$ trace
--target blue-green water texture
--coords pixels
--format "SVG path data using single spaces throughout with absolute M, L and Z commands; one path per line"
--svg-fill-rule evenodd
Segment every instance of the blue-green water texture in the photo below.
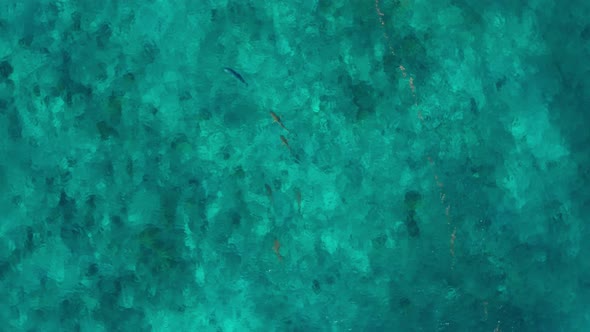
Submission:
M 177 332 L 397 332 L 565 332 L 590 331 L 590 1 L 424 0 L 281 1 L 227 0 L 3 0 L 0 9 L 0 331 Z

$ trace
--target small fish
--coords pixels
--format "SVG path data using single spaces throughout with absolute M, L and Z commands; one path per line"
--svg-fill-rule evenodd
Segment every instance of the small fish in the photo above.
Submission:
M 230 74 L 236 78 L 240 81 L 247 86 L 248 86 L 248 84 L 244 79 L 241 74 L 240 74 L 236 71 L 234 69 L 227 67 L 225 67 L 223 68 L 225 72 Z
M 300 162 L 299 156 L 293 152 L 293 151 L 290 146 L 288 141 L 287 138 L 282 135 L 280 135 L 281 142 L 286 146 L 289 151 L 290 155 L 294 158 L 296 163 L 299 164 Z
M 275 122 L 276 122 L 284 129 L 288 132 L 290 131 L 283 125 L 283 124 L 281 120 L 277 114 L 272 111 L 270 111 L 270 114 L 274 121 Z
M 274 241 L 273 250 L 275 253 L 279 261 L 282 261 L 282 255 L 280 253 L 280 243 L 277 238 Z
M 271 189 L 270 185 L 266 184 L 265 183 L 265 187 L 267 195 L 269 198 L 271 205 L 274 204 L 273 195 L 272 189 Z
M 288 148 L 291 153 L 291 148 L 289 144 L 287 139 L 282 135 L 280 135 L 280 138 L 283 144 Z
M 301 214 L 301 200 L 302 202 L 301 192 L 299 188 L 295 188 L 294 193 L 295 191 L 295 198 L 298 208 L 298 213 Z

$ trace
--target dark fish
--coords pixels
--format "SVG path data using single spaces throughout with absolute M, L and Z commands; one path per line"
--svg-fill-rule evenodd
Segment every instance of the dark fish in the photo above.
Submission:
M 240 74 L 233 69 L 228 67 L 224 67 L 224 70 L 225 72 L 230 74 L 236 78 L 247 86 L 248 84 Z

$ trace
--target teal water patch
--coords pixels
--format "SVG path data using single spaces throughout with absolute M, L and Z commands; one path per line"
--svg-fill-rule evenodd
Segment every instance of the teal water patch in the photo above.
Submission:
M 160 1 L 7 1 L 0 4 L 0 121 L 2 158 L 0 162 L 0 295 L 3 300 L 0 315 L 7 331 L 582 331 L 590 329 L 590 264 L 586 258 L 590 199 L 589 104 L 590 3 L 580 1 L 557 5 L 549 1 L 524 4 L 506 1 L 365 1 L 341 2 L 185 1 L 172 4 Z

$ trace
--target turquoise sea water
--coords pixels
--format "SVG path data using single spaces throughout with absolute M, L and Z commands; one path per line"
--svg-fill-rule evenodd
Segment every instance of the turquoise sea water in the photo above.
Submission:
M 590 1 L 361 0 L 343 1 L 223 1 L 4 0 L 0 4 L 0 331 L 203 331 L 207 332 L 472 331 L 590 331 L 590 226 Z

